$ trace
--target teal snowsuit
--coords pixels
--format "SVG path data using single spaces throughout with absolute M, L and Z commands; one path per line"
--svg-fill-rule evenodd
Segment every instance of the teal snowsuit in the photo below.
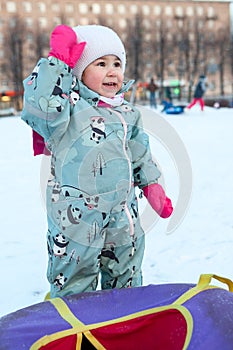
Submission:
M 143 131 L 140 113 L 136 108 L 124 100 L 116 107 L 101 104 L 99 94 L 89 89 L 72 75 L 72 70 L 63 62 L 55 58 L 42 59 L 38 63 L 31 75 L 24 82 L 24 106 L 21 118 L 43 137 L 51 153 L 51 174 L 47 185 L 48 249 L 49 259 L 47 276 L 51 286 L 51 297 L 59 296 L 95 290 L 97 286 L 99 272 L 101 272 L 101 288 L 105 289 L 138 286 L 142 284 L 141 267 L 144 251 L 144 233 L 139 223 L 137 199 L 135 195 L 135 186 L 143 187 L 152 183 L 156 183 L 160 173 L 156 165 L 152 160 L 147 136 Z M 131 84 L 123 85 L 122 92 L 126 91 Z

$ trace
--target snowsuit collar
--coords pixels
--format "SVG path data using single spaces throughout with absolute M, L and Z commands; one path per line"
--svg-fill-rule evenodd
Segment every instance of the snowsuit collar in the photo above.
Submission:
M 75 90 L 79 90 L 79 95 L 83 98 L 90 104 L 93 106 L 110 107 L 118 106 L 122 104 L 124 100 L 124 93 L 127 92 L 134 82 L 134 80 L 131 80 L 127 82 L 124 82 L 121 89 L 117 95 L 112 99 L 100 96 L 99 94 L 90 89 L 79 80 L 78 79 L 77 84 Z

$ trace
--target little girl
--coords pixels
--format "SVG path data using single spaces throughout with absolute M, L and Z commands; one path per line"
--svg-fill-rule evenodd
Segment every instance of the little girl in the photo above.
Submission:
M 124 83 L 124 76 L 126 57 L 124 46 L 116 33 L 107 27 L 92 25 L 71 28 L 65 25 L 58 25 L 52 33 L 50 44 L 51 48 L 48 58 L 40 60 L 32 73 L 24 82 L 25 93 L 22 119 L 37 133 L 42 137 L 51 153 L 51 175 L 48 182 L 46 203 L 47 209 L 48 231 L 47 236 L 49 260 L 47 276 L 51 286 L 50 295 L 54 297 L 95 290 L 97 286 L 99 273 L 101 276 L 101 289 L 134 287 L 142 284 L 141 268 L 144 251 L 144 234 L 139 221 L 137 199 L 135 195 L 135 187 L 142 189 L 150 204 L 160 216 L 166 218 L 170 216 L 173 210 L 171 202 L 158 182 L 161 173 L 151 159 L 148 137 L 143 131 L 140 113 L 135 107 L 124 100 L 124 94 L 133 82 Z

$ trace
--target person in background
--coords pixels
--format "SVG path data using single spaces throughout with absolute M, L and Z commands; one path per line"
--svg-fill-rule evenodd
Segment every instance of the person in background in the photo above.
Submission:
M 172 99 L 172 92 L 170 86 L 166 86 L 165 89 L 165 97 L 168 102 L 172 103 L 173 102 Z
M 204 101 L 203 97 L 206 91 L 207 85 L 207 79 L 205 75 L 200 75 L 199 80 L 195 88 L 193 99 L 189 105 L 187 107 L 188 111 L 189 110 L 197 103 L 199 103 L 201 108 L 201 111 L 204 111 Z
M 40 59 L 35 68 L 37 75 L 32 74 L 24 80 L 24 103 L 22 118 L 40 137 L 35 153 L 44 152 L 41 142 L 45 142 L 47 151 L 51 153 L 51 173 L 48 180 L 46 205 L 48 225 L 47 240 L 49 258 L 47 276 L 50 286 L 50 298 L 96 290 L 99 276 L 101 276 L 101 289 L 136 287 L 142 285 L 142 275 L 141 266 L 144 253 L 145 235 L 140 223 L 137 198 L 134 190 L 138 186 L 154 210 L 163 218 L 169 217 L 173 210 L 171 201 L 158 181 L 161 174 L 151 155 L 148 135 L 144 133 L 140 111 L 124 99 L 124 94 L 134 82 L 124 82 L 124 74 L 126 63 L 126 53 L 122 42 L 116 33 L 108 27 L 95 25 L 79 26 L 72 28 L 65 25 L 58 25 L 52 32 L 50 42 L 50 51 L 47 58 Z
M 155 83 L 153 78 L 151 78 L 150 83 L 149 83 L 147 88 L 150 94 L 149 101 L 150 99 L 150 107 L 153 108 L 157 108 L 156 95 L 156 91 L 158 90 L 158 86 Z

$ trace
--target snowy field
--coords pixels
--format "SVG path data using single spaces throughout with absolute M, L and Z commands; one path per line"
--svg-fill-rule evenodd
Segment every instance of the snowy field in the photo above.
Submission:
M 165 115 L 151 111 L 148 107 L 144 107 L 145 115 L 150 114 L 149 128 L 152 152 L 163 173 L 163 181 L 167 194 L 173 201 L 175 208 L 173 219 L 164 220 L 151 213 L 144 199 L 139 203 L 142 217 L 142 224 L 146 232 L 146 249 L 143 267 L 144 285 L 151 284 L 188 282 L 196 283 L 201 273 L 213 273 L 233 279 L 233 217 L 232 213 L 233 181 L 233 109 L 219 109 L 207 108 L 201 113 L 198 105 L 188 112 L 181 115 Z M 45 161 L 41 156 L 35 158 L 32 154 L 31 131 L 18 117 L 1 117 L 0 122 L 0 140 L 1 154 L 0 158 L 1 174 L 0 188 L 1 204 L 0 218 L 1 228 L 1 248 L 0 261 L 1 265 L 0 316 L 42 301 L 49 288 L 46 277 L 47 254 L 46 249 L 46 216 L 43 197 Z M 157 121 L 167 133 L 161 135 L 156 128 Z

